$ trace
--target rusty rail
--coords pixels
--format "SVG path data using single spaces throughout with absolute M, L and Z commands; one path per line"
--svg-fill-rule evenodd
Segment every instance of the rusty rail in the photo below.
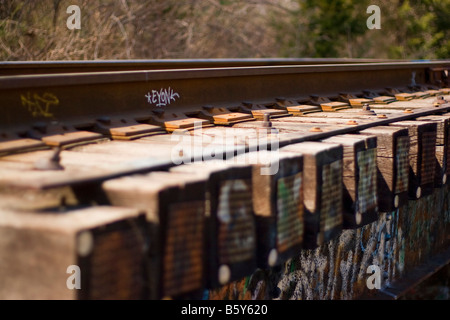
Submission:
M 48 123 L 56 121 L 72 124 L 105 116 L 125 114 L 136 117 L 146 116 L 164 108 L 166 112 L 186 114 L 197 111 L 206 105 L 232 107 L 246 101 L 257 103 L 269 103 L 280 97 L 299 99 L 315 94 L 325 96 L 334 96 L 341 92 L 352 92 L 367 89 L 376 91 L 388 87 L 400 87 L 414 83 L 426 83 L 430 75 L 429 68 L 442 67 L 449 68 L 450 62 L 434 63 L 427 62 L 421 63 L 399 63 L 357 64 L 312 66 L 285 66 L 222 68 L 181 70 L 106 72 L 98 73 L 16 76 L 0 77 L 0 97 L 2 101 L 2 107 L 0 111 L 0 126 L 5 130 L 22 125 L 29 126 L 36 122 Z M 96 94 L 91 95 L 94 85 Z
M 155 70 L 160 69 L 183 69 L 206 68 L 252 67 L 261 66 L 300 65 L 340 64 L 361 63 L 406 62 L 403 60 L 368 59 L 332 58 L 268 58 L 264 59 L 172 59 L 150 60 L 105 60 L 83 61 L 9 61 L 0 62 L 0 76 L 13 75 L 40 74 L 61 73 L 98 72 L 123 71 Z

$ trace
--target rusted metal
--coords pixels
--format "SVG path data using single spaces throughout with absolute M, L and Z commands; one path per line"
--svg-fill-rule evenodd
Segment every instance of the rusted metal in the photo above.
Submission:
M 374 296 L 369 298 L 372 299 L 395 300 L 412 299 L 409 296 L 411 291 L 419 287 L 423 283 L 428 281 L 434 275 L 438 273 L 442 270 L 448 269 L 450 265 L 450 250 L 446 250 L 445 252 L 438 254 L 424 263 L 418 266 L 411 272 L 407 275 L 395 281 L 394 281 L 385 288 L 381 290 Z M 427 292 L 423 292 L 420 296 L 427 296 Z M 369 299 L 366 295 L 359 299 Z M 440 284 L 444 287 L 445 283 Z M 446 278 L 445 274 L 442 280 Z
M 386 88 L 386 92 L 390 95 L 394 96 L 397 100 L 402 101 L 407 101 L 411 100 L 415 98 L 415 95 L 399 91 L 401 90 L 394 88 L 387 87 L 389 88 Z
M 353 107 L 361 107 L 365 104 L 373 103 L 374 101 L 371 99 L 357 97 L 356 95 L 349 93 L 339 93 L 339 99 L 344 102 L 348 103 Z
M 61 124 L 47 124 L 43 122 L 39 122 L 34 124 L 27 133 L 28 137 L 35 139 L 39 139 L 47 145 L 51 147 L 66 147 L 70 145 L 88 143 L 97 141 L 103 138 L 101 134 L 89 131 L 82 130 L 78 130 L 74 127 Z
M 203 109 L 196 112 L 188 113 L 189 115 L 206 119 L 210 121 L 216 125 L 230 125 L 244 121 L 249 121 L 256 120 L 252 116 L 246 113 L 235 112 L 231 112 L 225 108 L 219 107 L 215 107 L 209 105 L 201 107 Z
M 358 112 L 358 113 L 362 115 L 376 116 L 377 115 L 375 111 L 371 109 L 369 105 L 368 104 L 364 104 L 362 108 L 363 109 Z
M 319 106 L 321 107 L 323 111 L 336 111 L 344 109 L 349 107 L 349 104 L 344 102 L 332 101 L 326 97 L 321 97 L 317 95 L 312 95 L 311 98 L 310 103 L 314 105 Z
M 131 140 L 140 138 L 156 134 L 164 133 L 161 127 L 152 125 L 139 123 L 133 119 L 128 119 L 120 118 L 112 119 L 109 117 L 105 116 L 97 119 L 95 123 L 92 127 L 92 131 L 98 132 L 108 137 L 110 137 L 114 140 Z
M 440 92 L 439 90 L 432 89 L 430 90 L 427 86 L 423 85 L 421 85 L 415 84 L 417 85 L 412 85 L 407 87 L 411 90 L 424 92 L 430 96 L 435 96 L 441 93 Z
M 16 136 L 10 138 L 11 140 L 0 141 L 0 156 L 17 152 L 24 152 L 36 150 L 49 148 L 44 142 L 37 139 L 21 138 Z
M 264 113 L 263 120 L 263 127 L 268 128 L 272 127 L 272 122 L 270 120 L 271 115 L 267 113 L 265 115 Z
M 439 96 L 437 99 L 437 104 L 440 105 L 448 102 L 449 101 L 445 100 L 443 96 Z
M 219 68 L 262 66 L 302 65 L 339 64 L 362 63 L 405 62 L 404 60 L 370 59 L 330 58 L 276 58 L 254 59 L 250 58 L 248 59 L 188 59 L 122 60 L 64 61 L 4 61 L 0 62 L 0 75 L 14 75 L 67 73 L 96 72 L 133 71 L 167 69 Z
M 284 110 L 272 108 L 267 106 L 258 104 L 254 104 L 253 102 L 242 102 L 243 105 L 238 107 L 230 107 L 229 109 L 235 111 L 233 110 L 238 110 L 241 112 L 247 113 L 251 114 L 254 118 L 262 121 L 265 115 L 269 115 L 273 118 L 275 118 L 293 116 Z
M 166 112 L 162 109 L 152 110 L 155 115 L 149 116 L 148 119 L 144 116 L 142 116 L 138 119 L 142 122 L 148 122 L 154 125 L 162 127 L 167 131 L 170 132 L 181 129 L 193 129 L 196 127 L 211 127 L 210 121 L 203 119 L 191 117 L 186 116 L 186 114 L 177 112 L 171 112 L 173 113 Z
M 364 98 L 371 99 L 374 103 L 379 104 L 387 104 L 395 101 L 396 99 L 390 96 L 384 96 L 379 94 L 379 93 L 369 90 L 363 90 L 364 95 L 363 96 Z
M 136 117 L 152 115 L 154 110 L 162 109 L 163 104 L 165 112 L 172 113 L 198 112 L 203 105 L 224 106 L 242 105 L 242 101 L 252 101 L 256 104 L 271 102 L 276 97 L 284 96 L 289 99 L 309 95 L 313 92 L 322 96 L 328 96 L 333 93 L 358 91 L 362 87 L 375 89 L 388 85 L 393 87 L 402 86 L 410 81 L 412 72 L 416 72 L 416 83 L 425 83 L 427 68 L 434 65 L 446 65 L 446 61 L 441 63 L 397 63 L 336 65 L 326 66 L 289 66 L 226 68 L 154 71 L 114 72 L 54 75 L 6 76 L 0 78 L 0 96 L 5 106 L 1 110 L 0 123 L 2 131 L 20 130 L 20 126 L 29 127 L 38 122 L 51 123 L 55 121 L 77 127 L 105 115 L 112 116 L 123 114 Z M 91 94 L 94 85 L 96 94 Z M 367 77 L 368 71 L 373 76 Z

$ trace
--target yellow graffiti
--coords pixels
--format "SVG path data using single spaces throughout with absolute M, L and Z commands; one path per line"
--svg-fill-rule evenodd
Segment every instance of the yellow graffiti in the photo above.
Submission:
M 21 94 L 21 101 L 23 106 L 26 107 L 33 117 L 44 116 L 42 117 L 50 118 L 54 116 L 50 109 L 51 109 L 51 106 L 59 106 L 59 100 L 54 94 L 50 93 L 45 93 L 41 95 L 35 93 L 27 92 L 25 95 Z

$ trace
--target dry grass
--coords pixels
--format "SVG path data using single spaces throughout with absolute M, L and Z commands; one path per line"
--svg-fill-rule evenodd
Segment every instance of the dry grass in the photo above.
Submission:
M 0 56 L 2 60 L 63 60 L 86 59 L 143 59 L 176 58 L 266 57 L 278 55 L 274 32 L 266 22 L 269 17 L 279 15 L 284 9 L 267 1 L 249 1 L 244 3 L 240 1 L 198 0 L 182 1 L 177 0 L 161 1 L 157 0 L 143 1 L 134 0 L 104 1 L 97 0 L 86 1 L 45 0 L 43 1 L 0 1 Z M 65 23 L 70 14 L 66 14 L 66 8 L 74 3 L 81 8 L 81 30 L 68 30 Z
M 0 60 L 73 60 L 120 59 L 223 58 L 293 57 L 312 56 L 316 53 L 314 37 L 326 38 L 327 34 L 315 34 L 314 26 L 309 26 L 308 13 L 300 10 L 305 0 L 252 0 L 248 1 L 226 0 L 114 0 L 24 0 L 0 0 Z M 401 57 L 433 57 L 433 50 L 422 45 L 421 52 L 395 51 L 404 48 L 407 44 L 403 36 L 409 31 L 400 23 L 398 29 L 395 25 L 397 17 L 392 13 L 393 20 L 386 17 L 384 26 L 400 32 L 392 33 L 387 30 L 369 31 L 359 35 L 340 35 L 335 54 L 341 57 L 372 57 L 376 58 Z M 68 5 L 78 5 L 81 9 L 81 30 L 69 30 L 66 26 L 66 20 L 71 15 L 65 12 Z M 389 13 L 389 6 L 403 1 L 380 1 L 384 14 Z M 364 10 L 363 5 L 358 5 L 353 10 Z

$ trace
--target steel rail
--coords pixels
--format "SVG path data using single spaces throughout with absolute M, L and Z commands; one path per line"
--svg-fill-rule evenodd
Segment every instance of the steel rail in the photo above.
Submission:
M 317 94 L 331 97 L 341 92 L 359 92 L 364 89 L 379 90 L 388 87 L 403 87 L 413 83 L 426 84 L 430 68 L 450 68 L 450 61 L 442 62 L 417 62 L 335 65 L 242 67 L 232 68 L 221 68 L 107 72 L 40 75 L 24 75 L 0 77 L 0 128 L 6 131 L 22 126 L 28 127 L 37 122 L 51 123 L 55 121 L 74 124 L 82 120 L 114 115 L 145 115 L 157 110 L 173 113 L 179 112 L 186 113 L 198 111 L 204 105 L 227 106 L 240 105 L 244 100 L 259 103 L 273 102 L 277 97 L 298 98 Z
M 13 75 L 39 74 L 62 73 L 93 72 L 147 70 L 170 69 L 216 68 L 268 66 L 287 65 L 310 65 L 333 64 L 368 63 L 395 62 L 405 62 L 408 60 L 364 59 L 336 58 L 267 58 L 255 59 L 249 58 L 247 59 L 168 59 L 146 60 L 100 60 L 78 61 L 6 61 L 0 62 L 0 76 Z

